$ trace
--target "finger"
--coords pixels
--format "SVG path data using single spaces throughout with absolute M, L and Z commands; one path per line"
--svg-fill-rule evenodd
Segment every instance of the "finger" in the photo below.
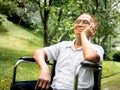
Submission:
M 95 24 L 93 22 L 91 25 L 91 29 L 94 30 L 95 28 Z
M 92 28 L 93 30 L 92 24 L 89 29 L 92 34 Z
M 47 80 L 42 84 L 42 88 L 43 88 L 47 90 L 48 90 L 50 85 L 50 81 L 48 80 Z
M 46 89 L 48 90 L 50 86 L 50 82 L 49 81 L 46 85 Z
M 86 29 L 82 31 L 86 31 L 90 30 L 90 29 L 92 25 L 89 25 L 89 26 L 85 28 Z
M 95 32 L 95 27 L 91 26 L 90 31 L 93 36 Z
M 43 81 L 44 80 L 38 80 L 38 81 L 35 87 L 35 90 L 41 89 Z
M 35 86 L 35 90 L 37 90 L 38 86 L 39 86 L 39 82 L 41 81 L 38 80 Z
M 40 80 L 38 88 L 42 88 L 42 86 L 44 82 L 43 80 Z
M 42 85 L 42 89 L 45 89 L 46 87 L 47 82 L 43 82 Z

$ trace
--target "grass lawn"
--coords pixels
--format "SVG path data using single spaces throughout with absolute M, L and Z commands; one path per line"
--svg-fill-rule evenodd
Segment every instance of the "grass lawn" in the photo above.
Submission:
M 118 74 L 116 74 L 106 78 L 102 79 L 102 84 L 101 82 L 102 86 L 102 90 L 120 90 L 120 73 Z
M 103 66 L 102 71 L 102 78 L 105 78 L 111 76 L 115 74 L 120 73 L 120 62 L 106 61 L 104 61 L 102 65 Z
M 101 79 L 102 83 L 101 81 L 102 90 L 120 90 L 120 84 L 119 86 L 120 82 L 120 62 L 106 61 L 103 62 L 102 77 L 102 81 Z
M 24 56 L 31 56 L 33 51 L 43 46 L 43 41 L 41 37 L 31 31 L 30 31 L 25 28 L 15 24 L 7 20 L 5 16 L 1 15 L 0 16 L 2 19 L 2 25 L 0 25 L 0 90 L 9 90 L 10 88 L 10 84 L 12 79 L 13 69 L 15 63 L 19 57 Z M 36 70 L 37 71 L 37 66 L 33 64 L 29 65 L 20 65 L 20 67 L 18 69 L 18 76 L 20 80 L 23 76 L 23 79 L 34 79 L 36 78 L 38 73 L 35 73 Z M 32 71 L 30 72 L 26 70 L 28 68 L 30 70 Z M 24 76 L 21 75 L 25 74 L 24 75 Z M 29 73 L 29 77 L 28 75 Z

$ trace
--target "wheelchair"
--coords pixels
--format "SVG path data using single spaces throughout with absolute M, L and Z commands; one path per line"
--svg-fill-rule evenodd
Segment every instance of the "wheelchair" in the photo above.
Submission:
M 77 67 L 74 79 L 74 90 L 78 90 L 78 84 L 79 72 L 81 68 L 81 67 L 88 68 L 88 67 L 93 69 L 94 71 L 94 85 L 93 90 L 101 90 L 101 81 L 102 69 L 102 65 L 101 65 L 87 61 L 83 61 L 83 63 L 82 61 L 78 67 Z M 20 63 L 24 62 L 29 63 L 30 62 L 35 63 L 35 62 L 34 58 L 30 57 L 20 57 L 22 58 L 18 58 L 20 59 L 15 63 L 13 71 L 13 76 L 11 85 L 10 90 L 16 90 L 13 88 L 16 83 L 24 83 L 22 82 L 26 83 L 30 83 L 35 85 L 37 81 L 38 80 L 32 80 L 22 81 L 18 81 L 16 80 L 17 68 Z M 54 60 L 53 62 L 47 61 L 47 63 L 46 61 L 47 65 L 51 65 L 52 66 L 51 73 L 51 84 L 53 79 L 53 78 L 55 74 L 55 69 L 56 61 Z M 31 88 L 27 89 L 30 90 L 30 89 Z

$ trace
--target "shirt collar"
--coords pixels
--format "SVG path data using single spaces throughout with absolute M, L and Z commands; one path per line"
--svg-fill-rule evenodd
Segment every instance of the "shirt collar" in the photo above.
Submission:
M 72 48 L 74 50 L 81 50 L 83 48 L 81 47 L 80 47 L 76 49 L 74 48 L 74 44 L 76 40 L 76 39 L 72 41 L 66 45 L 66 48 Z
M 66 45 L 66 48 L 72 48 L 70 47 L 74 46 L 75 40 L 72 41 Z

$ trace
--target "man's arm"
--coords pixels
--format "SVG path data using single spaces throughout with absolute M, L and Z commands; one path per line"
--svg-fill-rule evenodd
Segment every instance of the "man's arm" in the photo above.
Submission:
M 33 54 L 33 56 L 37 63 L 40 69 L 40 72 L 37 83 L 35 87 L 35 89 L 45 89 L 45 90 L 49 88 L 50 84 L 51 77 L 50 76 L 50 71 L 45 61 L 47 57 L 45 51 L 43 49 L 40 49 L 36 50 Z
M 89 40 L 92 36 L 92 32 L 90 30 L 94 29 L 91 27 L 90 27 L 86 29 L 82 32 L 81 33 L 81 40 L 83 51 L 83 55 L 85 60 L 97 63 L 98 62 L 100 61 L 100 57 L 97 52 L 98 51 L 94 51 L 96 50 L 94 49 L 89 41 Z

